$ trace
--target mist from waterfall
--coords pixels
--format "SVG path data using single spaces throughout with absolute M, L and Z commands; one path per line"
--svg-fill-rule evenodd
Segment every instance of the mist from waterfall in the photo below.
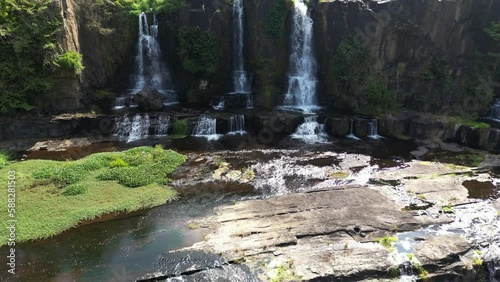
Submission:
M 298 108 L 305 111 L 309 111 L 317 108 L 316 94 L 317 82 L 316 73 L 317 75 L 317 62 L 314 54 L 313 33 L 313 21 L 309 15 L 308 8 L 304 0 L 295 0 L 294 3 L 293 29 L 291 37 L 291 50 L 288 83 L 288 89 L 285 95 L 284 106 L 289 107 Z
M 147 15 L 144 12 L 139 15 L 139 32 L 137 44 L 137 52 L 135 62 L 135 73 L 133 81 L 133 92 L 136 93 L 141 90 L 147 85 L 158 90 L 164 90 L 171 87 L 171 81 L 170 74 L 166 65 L 164 64 L 158 37 L 159 24 L 156 15 L 153 16 L 153 24 L 149 27 Z
M 251 91 L 250 80 L 248 72 L 245 71 L 244 52 L 244 11 L 243 0 L 234 0 L 233 5 L 234 34 L 233 61 L 233 78 L 234 94 L 249 94 Z

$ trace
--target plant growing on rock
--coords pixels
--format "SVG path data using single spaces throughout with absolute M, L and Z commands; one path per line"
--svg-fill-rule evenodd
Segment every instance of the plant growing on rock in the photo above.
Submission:
M 385 247 L 385 248 L 389 250 L 393 250 L 393 248 L 392 244 L 398 241 L 398 238 L 396 237 L 391 237 L 386 235 L 386 236 L 377 239 L 378 243 Z
M 182 64 L 185 70 L 194 74 L 198 74 L 207 75 L 215 73 L 219 67 L 219 63 L 221 54 L 219 39 L 216 34 L 211 31 L 201 29 L 200 27 L 183 27 L 178 30 L 177 35 L 179 42 L 179 54 L 182 60 Z
M 83 66 L 82 59 L 82 55 L 79 53 L 75 51 L 69 51 L 59 56 L 57 63 L 62 70 L 68 71 L 72 72 L 77 75 L 81 73 L 84 69 L 85 67 Z

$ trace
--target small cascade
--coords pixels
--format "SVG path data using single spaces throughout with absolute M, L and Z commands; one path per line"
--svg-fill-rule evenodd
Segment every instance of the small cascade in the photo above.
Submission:
M 168 134 L 168 130 L 170 127 L 171 121 L 170 116 L 164 115 L 159 115 L 157 118 L 157 122 L 155 130 L 156 135 L 159 136 L 164 136 Z
M 225 101 L 224 97 L 221 97 L 218 101 L 214 101 L 214 97 L 212 97 L 212 108 L 215 110 L 220 111 L 225 109 Z
M 312 115 L 314 116 L 309 116 L 305 117 L 304 123 L 303 123 L 296 129 L 295 133 L 290 136 L 295 139 L 299 139 L 303 140 L 308 143 L 325 143 L 326 141 L 325 124 L 321 124 L 317 122 L 317 115 Z
M 233 64 L 233 78 L 234 94 L 247 94 L 249 95 L 251 91 L 249 74 L 245 71 L 244 52 L 244 9 L 243 0 L 233 0 L 234 31 Z
M 126 102 L 125 104 L 126 98 L 127 97 L 117 97 L 115 101 L 115 105 L 113 109 L 115 110 L 119 110 L 125 108 L 126 106 Z
M 129 116 L 125 116 L 120 119 L 116 121 L 116 127 L 115 125 L 114 135 L 118 136 L 119 141 L 123 141 L 130 142 L 139 140 L 144 138 L 148 136 L 149 129 L 150 123 L 149 115 L 146 114 L 142 115 L 137 114 L 131 122 Z
M 245 127 L 245 119 L 244 115 L 233 115 L 235 116 L 231 116 L 229 120 L 229 124 L 230 132 L 227 134 L 238 134 L 243 135 L 241 134 L 246 134 Z
M 400 277 L 399 281 L 402 282 L 415 282 L 419 279 L 418 278 L 415 274 L 413 267 L 410 261 L 407 260 L 405 261 L 399 265 Z
M 490 119 L 497 121 L 500 121 L 500 99 L 497 99 L 493 105 L 490 108 L 488 112 L 487 118 Z
M 378 120 L 374 119 L 373 119 L 369 121 L 368 126 L 368 137 L 372 139 L 382 139 L 383 137 L 378 134 Z
M 216 140 L 220 137 L 216 132 L 216 118 L 213 118 L 205 116 L 201 116 L 198 121 L 193 130 L 193 135 L 197 137 L 203 137 L 208 139 L 209 140 Z
M 360 140 L 360 138 L 356 137 L 354 133 L 354 120 L 352 119 L 350 119 L 350 131 L 348 135 L 347 134 L 347 138 L 353 139 L 356 140 Z
M 284 103 L 285 107 L 298 108 L 306 112 L 316 109 L 316 94 L 317 80 L 316 76 L 317 72 L 317 64 L 313 49 L 313 21 L 310 16 L 307 5 L 304 0 L 297 0 L 293 2 L 295 6 L 293 20 L 293 31 L 291 37 L 291 48 L 288 84 L 288 89 L 286 94 Z
M 153 15 L 153 23 L 150 27 L 148 23 L 148 16 L 144 13 L 139 14 L 139 31 L 137 45 L 136 49 L 135 70 L 132 81 L 132 88 L 130 91 L 131 94 L 135 94 L 141 90 L 147 85 L 165 94 L 169 94 L 173 90 L 165 90 L 172 88 L 172 82 L 168 68 L 164 62 L 158 38 L 159 24 L 156 15 Z M 167 100 L 174 100 L 177 102 L 177 97 L 171 99 L 167 96 Z

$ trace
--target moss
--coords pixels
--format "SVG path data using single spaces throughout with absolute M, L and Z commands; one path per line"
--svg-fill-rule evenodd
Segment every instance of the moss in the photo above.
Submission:
M 456 116 L 450 118 L 450 121 L 461 125 L 470 126 L 475 128 L 484 129 L 491 128 L 491 125 L 488 124 L 483 122 L 479 122 L 465 117 L 460 117 Z
M 188 124 L 188 120 L 186 119 L 178 119 L 174 121 L 172 125 L 173 131 L 173 136 L 178 138 L 187 136 L 189 133 Z

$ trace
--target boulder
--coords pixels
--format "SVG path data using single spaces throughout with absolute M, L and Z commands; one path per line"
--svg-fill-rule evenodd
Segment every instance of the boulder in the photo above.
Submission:
M 148 86 L 146 86 L 139 92 L 134 96 L 134 100 L 137 104 L 139 108 L 144 111 L 152 111 L 159 110 L 163 109 L 164 95 L 157 90 Z

